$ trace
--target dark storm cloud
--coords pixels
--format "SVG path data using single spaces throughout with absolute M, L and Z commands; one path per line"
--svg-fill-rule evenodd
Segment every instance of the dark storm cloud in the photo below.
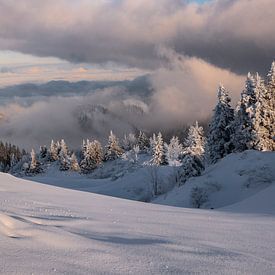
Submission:
M 62 0 L 57 1 L 49 0 L 42 1 L 28 0 L 21 1 L 9 0 L 0 0 L 0 49 L 9 49 L 42 56 L 54 56 L 75 62 L 83 62 L 98 63 L 115 62 L 141 68 L 157 68 L 161 64 L 155 49 L 160 45 L 173 48 L 179 53 L 204 59 L 220 67 L 228 68 L 236 72 L 247 72 L 248 70 L 264 72 L 268 67 L 275 55 L 275 42 L 274 21 L 275 0 L 221 0 L 211 1 L 203 5 L 192 3 L 188 4 L 181 0 L 148 0 L 94 1 L 82 0 L 78 1 Z

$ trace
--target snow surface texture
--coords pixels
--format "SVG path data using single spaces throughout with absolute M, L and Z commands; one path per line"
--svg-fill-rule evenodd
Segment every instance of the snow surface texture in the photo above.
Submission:
M 222 210 L 210 210 L 188 209 L 131 201 L 35 183 L 0 173 L 0 274 L 169 274 L 275 274 L 275 215 L 253 214 L 253 209 L 265 211 L 267 202 L 274 202 L 275 190 L 273 185 L 246 200 Z M 274 214 L 275 208 L 274 204 L 270 204 L 267 211 Z M 245 215 L 242 210 L 251 212 Z

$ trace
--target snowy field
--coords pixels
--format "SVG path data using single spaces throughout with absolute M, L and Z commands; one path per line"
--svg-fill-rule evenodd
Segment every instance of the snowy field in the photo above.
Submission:
M 138 202 L 115 198 L 27 181 L 5 174 L 0 174 L 0 262 L 1 274 L 165 274 L 275 274 L 275 208 L 274 204 L 275 190 L 273 183 L 263 190 L 238 203 L 223 209 L 207 210 L 190 209 Z
M 90 175 L 82 175 L 78 173 L 67 171 L 63 172 L 59 171 L 58 165 L 51 165 L 45 172 L 32 177 L 25 177 L 26 179 L 60 187 L 106 195 L 122 198 L 141 201 L 150 201 L 154 203 L 173 206 L 188 207 L 193 207 L 191 199 L 192 191 L 195 186 L 201 188 L 207 197 L 207 201 L 200 208 L 219 208 L 239 202 L 253 195 L 275 183 L 275 152 L 261 152 L 252 150 L 240 153 L 230 154 L 216 164 L 210 166 L 203 172 L 202 176 L 189 179 L 185 184 L 179 187 L 173 182 L 175 167 L 161 166 L 157 168 L 157 172 L 159 180 L 159 184 L 165 192 L 156 198 L 152 198 L 152 192 L 153 188 L 152 179 L 150 175 L 150 167 L 142 165 L 144 158 L 140 157 L 140 162 L 134 166 L 124 161 L 108 162 L 101 168 L 97 170 Z M 270 212 L 275 208 L 275 202 L 268 202 L 273 204 L 274 207 L 267 206 Z M 253 207 L 254 211 L 261 211 L 262 208 Z M 96 172 L 99 176 L 95 179 Z

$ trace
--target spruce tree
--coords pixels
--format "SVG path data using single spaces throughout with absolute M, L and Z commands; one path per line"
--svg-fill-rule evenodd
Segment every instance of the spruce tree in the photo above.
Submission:
M 40 146 L 39 153 L 39 158 L 42 159 L 46 159 L 48 156 L 48 150 L 46 146 L 44 145 L 45 146 Z
M 70 161 L 70 170 L 75 171 L 73 172 L 78 172 L 80 171 L 80 167 L 76 156 L 74 152 L 71 156 Z
M 251 149 L 258 150 L 268 150 L 269 145 L 270 141 L 270 135 L 269 131 L 268 126 L 270 122 L 267 115 L 265 109 L 268 103 L 266 96 L 267 92 L 263 82 L 261 78 L 257 73 L 255 77 L 249 73 L 247 77 L 246 84 L 245 88 L 241 95 L 241 98 L 237 106 L 236 111 L 234 125 L 234 130 L 233 141 L 236 151 L 242 152 L 242 151 Z
M 137 141 L 137 145 L 139 146 L 140 151 L 144 151 L 143 152 L 147 151 L 150 146 L 150 143 L 148 138 L 144 132 L 140 131 L 138 137 Z
M 199 176 L 204 169 L 204 161 L 205 145 L 206 145 L 203 128 L 198 125 L 198 122 L 196 122 L 195 125 L 190 127 L 186 138 L 184 142 L 185 147 L 183 151 L 182 166 L 179 173 L 180 175 L 180 180 L 181 184 L 184 184 L 188 178 L 195 176 Z
M 155 133 L 154 132 L 151 138 L 150 136 L 149 143 L 149 150 L 148 150 L 151 155 L 153 155 L 154 150 L 156 143 L 157 138 Z
M 42 169 L 39 161 L 37 160 L 35 151 L 33 150 L 35 149 L 32 149 L 31 154 L 31 162 L 29 166 L 29 167 L 26 172 L 28 176 L 29 175 L 32 175 L 37 174 L 43 171 L 42 170 Z
M 162 139 L 162 135 L 159 131 L 159 134 L 156 136 L 155 137 L 153 149 L 153 158 L 152 160 L 153 164 L 158 166 L 164 164 L 165 162 L 164 146 L 163 137 Z
M 197 121 L 196 121 L 194 125 L 189 128 L 188 134 L 184 142 L 184 146 L 185 146 L 184 150 L 184 154 L 187 154 L 194 155 L 203 160 L 205 151 L 205 146 L 206 142 L 205 140 L 203 128 L 200 126 L 199 125 Z
M 93 171 L 95 169 L 102 163 L 103 157 L 103 150 L 101 145 L 99 141 L 95 140 L 92 142 L 91 143 L 88 139 L 87 142 L 85 145 L 84 151 L 83 153 L 84 157 L 80 164 L 81 170 L 84 173 L 89 173 Z
M 137 143 L 137 139 L 133 133 L 129 133 L 128 135 L 124 135 L 124 138 L 122 142 L 123 144 L 123 148 L 125 151 L 129 151 L 133 149 L 133 148 Z
M 275 61 L 273 61 L 270 69 L 267 75 L 266 80 L 266 89 L 267 93 L 266 97 L 267 101 L 266 109 L 266 116 L 269 120 L 268 128 L 269 132 L 270 141 L 269 146 L 269 150 L 274 151 L 275 151 Z
M 52 139 L 50 147 L 50 161 L 57 161 L 58 159 L 58 146 Z
M 180 144 L 179 138 L 175 136 L 174 135 L 171 139 L 169 144 L 165 143 L 165 155 L 167 163 L 171 166 L 177 166 L 179 163 L 179 159 L 182 153 L 183 149 L 182 144 Z
M 68 148 L 63 138 L 60 143 L 60 149 L 59 156 L 60 168 L 58 168 L 62 171 L 65 171 L 70 169 L 70 161 L 68 153 Z
M 208 159 L 210 163 L 214 163 L 218 160 L 224 157 L 228 154 L 232 152 L 233 148 L 231 141 L 230 143 L 231 137 L 231 126 L 234 120 L 234 109 L 230 106 L 231 99 L 228 94 L 224 87 L 221 84 L 218 89 L 218 101 L 216 106 L 209 126 L 209 131 L 207 141 L 207 153 Z
M 106 147 L 105 161 L 106 160 L 114 160 L 122 156 L 123 152 L 122 148 L 120 147 L 118 138 L 114 135 L 112 131 L 111 131 L 109 136 L 108 143 Z

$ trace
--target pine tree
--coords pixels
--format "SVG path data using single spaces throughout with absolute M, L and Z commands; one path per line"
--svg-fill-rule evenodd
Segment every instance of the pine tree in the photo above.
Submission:
M 122 148 L 119 146 L 119 142 L 118 138 L 114 135 L 112 131 L 111 131 L 109 136 L 108 143 L 106 147 L 105 161 L 106 160 L 114 160 L 122 156 L 123 152 Z
M 70 161 L 70 170 L 75 171 L 73 172 L 78 172 L 80 171 L 80 167 L 76 156 L 74 152 L 71 156 Z
M 179 173 L 180 175 L 179 177 L 180 185 L 184 184 L 190 177 L 193 177 L 200 176 L 203 170 L 204 170 L 204 166 L 202 161 L 198 156 L 190 154 L 185 154 L 182 161 L 182 165 Z
M 57 161 L 58 159 L 58 146 L 52 139 L 50 147 L 50 161 Z
M 36 157 L 36 153 L 35 153 L 34 149 L 32 149 L 31 154 L 31 162 L 29 166 L 29 170 L 28 168 L 26 172 L 28 176 L 29 175 L 32 175 L 37 174 L 43 171 L 42 170 L 42 169 L 40 164 Z
M 123 142 L 123 148 L 125 151 L 129 151 L 133 149 L 133 148 L 137 143 L 137 139 L 133 133 L 131 133 L 129 134 L 124 136 L 124 138 L 122 142 Z
M 23 150 L 21 151 L 19 148 L 14 145 L 13 145 L 6 143 L 0 142 L 0 171 L 3 172 L 7 172 L 22 159 L 23 155 L 27 153 Z
M 182 166 L 180 172 L 180 180 L 181 184 L 184 184 L 188 178 L 195 176 L 199 176 L 204 169 L 204 164 L 205 140 L 203 128 L 198 125 L 198 122 L 196 122 L 195 125 L 189 128 L 188 135 L 185 140 L 184 145 L 186 146 L 183 151 Z
M 92 142 L 91 143 L 88 139 L 87 142 L 85 145 L 84 153 L 83 151 L 84 158 L 81 162 L 80 166 L 83 173 L 89 173 L 93 171 L 95 169 L 102 163 L 103 157 L 103 150 L 101 145 L 99 141 L 95 140 Z
M 40 146 L 39 153 L 39 158 L 42 159 L 46 159 L 48 156 L 48 150 L 46 146 Z
M 268 101 L 266 99 L 267 92 L 262 80 L 258 74 L 254 77 L 249 73 L 247 77 L 245 90 L 242 92 L 241 99 L 237 106 L 234 124 L 235 134 L 234 132 L 233 140 L 236 151 L 241 151 L 253 149 L 258 150 L 268 150 L 269 145 L 270 141 L 270 134 L 268 129 L 269 121 L 267 118 L 265 109 Z
M 150 136 L 149 143 L 149 150 L 148 150 L 151 155 L 153 155 L 155 149 L 154 149 L 156 145 L 157 139 L 156 135 L 154 132 L 151 138 Z
M 91 151 L 93 152 L 93 156 L 96 167 L 100 166 L 102 164 L 103 158 L 103 149 L 101 144 L 98 140 L 94 140 L 91 144 Z
M 140 150 L 144 152 L 145 151 L 147 151 L 150 146 L 150 143 L 148 138 L 144 132 L 140 131 L 139 134 L 137 141 L 137 145 L 138 145 Z
M 210 163 L 214 163 L 218 160 L 224 157 L 228 154 L 232 152 L 233 148 L 231 141 L 231 126 L 234 120 L 234 109 L 230 106 L 231 99 L 228 94 L 224 87 L 221 84 L 218 89 L 218 101 L 216 107 L 215 107 L 213 116 L 209 126 L 209 132 L 207 140 L 207 153 Z
M 156 136 L 155 137 L 154 144 L 152 150 L 153 148 L 153 158 L 152 160 L 153 164 L 158 166 L 164 164 L 165 162 L 164 146 L 163 137 L 162 139 L 162 135 L 159 131 L 159 134 Z
M 267 75 L 266 80 L 266 89 L 267 95 L 266 93 L 267 104 L 265 110 L 265 116 L 269 121 L 268 127 L 270 140 L 269 146 L 268 150 L 275 151 L 275 61 L 273 61 L 270 70 Z
M 34 149 L 32 149 L 31 154 L 31 158 L 30 171 L 32 171 L 36 169 L 38 164 L 37 160 L 36 159 L 36 155 Z
M 191 126 L 189 129 L 187 137 L 184 142 L 184 146 L 185 146 L 184 150 L 184 154 L 187 154 L 194 155 L 203 160 L 205 151 L 205 146 L 206 142 L 205 140 L 203 128 L 199 126 L 197 121 L 196 121 L 194 126 Z
M 169 144 L 165 143 L 165 154 L 166 160 L 170 166 L 175 166 L 179 165 L 180 162 L 179 161 L 180 155 L 182 154 L 183 148 L 182 144 L 180 144 L 179 139 L 178 137 L 173 136 L 171 139 Z
M 63 138 L 60 143 L 60 149 L 59 156 L 60 168 L 58 168 L 62 171 L 65 171 L 70 169 L 70 161 L 68 153 L 68 148 Z

